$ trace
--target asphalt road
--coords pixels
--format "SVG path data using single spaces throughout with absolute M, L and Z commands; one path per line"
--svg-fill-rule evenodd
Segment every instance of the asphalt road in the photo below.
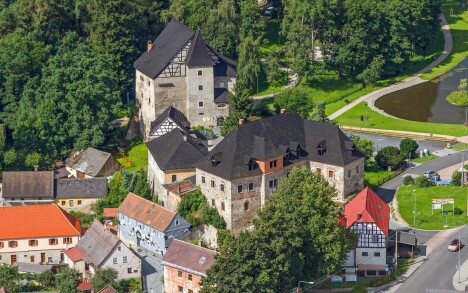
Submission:
M 410 292 L 414 293 L 423 292 L 427 289 L 445 289 L 454 290 L 452 280 L 455 273 L 457 273 L 458 253 L 456 252 L 450 252 L 446 249 L 451 239 L 458 238 L 458 232 L 444 241 L 443 241 L 439 247 L 433 252 L 429 256 L 419 268 L 412 274 L 410 278 L 403 282 L 399 287 L 396 292 L 400 292 L 405 293 Z M 462 243 L 468 243 L 468 227 L 464 226 L 460 231 Z M 464 246 L 460 251 L 461 259 L 461 264 L 468 259 L 468 246 Z M 461 275 L 462 280 L 468 277 Z
M 143 283 L 143 293 L 161 293 L 164 291 L 163 284 L 161 281 L 163 274 L 164 276 L 163 267 L 161 263 L 162 257 L 154 254 L 145 250 L 139 253 L 141 258 L 142 267 Z

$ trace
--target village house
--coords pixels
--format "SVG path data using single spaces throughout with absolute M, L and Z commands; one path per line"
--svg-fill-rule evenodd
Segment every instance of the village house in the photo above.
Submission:
M 36 205 L 16 206 L 0 207 L 0 263 L 13 264 L 20 262 L 24 262 L 36 264 L 60 265 L 64 260 L 64 251 L 73 247 L 77 244 L 81 236 L 81 228 L 79 220 L 72 216 L 55 204 L 49 204 L 45 205 Z
M 99 268 L 110 268 L 115 269 L 118 273 L 118 280 L 124 279 L 139 278 L 141 270 L 141 261 L 138 255 L 130 249 L 104 225 L 95 219 L 81 239 L 75 247 L 65 251 L 65 263 L 77 270 L 82 274 L 83 280 L 90 280 L 94 274 L 95 270 Z
M 166 110 L 155 119 L 151 124 L 151 130 L 148 137 L 148 140 L 159 137 L 171 131 L 176 128 L 177 128 L 184 132 L 189 133 L 190 131 L 190 123 L 184 114 L 177 109 L 171 106 L 169 106 Z
M 3 182 L 1 196 L 7 205 L 21 205 L 26 204 L 49 203 L 54 203 L 54 171 L 5 171 L 3 174 Z
M 244 124 L 242 123 L 227 136 L 205 156 L 197 162 L 196 175 L 196 181 L 211 206 L 215 207 L 227 223 L 227 228 L 234 232 L 238 231 L 251 225 L 254 217 L 260 208 L 276 189 L 282 178 L 286 178 L 294 167 L 306 167 L 312 172 L 320 173 L 336 190 L 338 195 L 337 199 L 343 200 L 352 191 L 363 189 L 364 153 L 355 147 L 353 143 L 337 126 L 327 123 L 305 120 L 295 113 L 287 113 L 282 110 L 283 114 Z
M 131 248 L 143 248 L 163 256 L 173 239 L 179 239 L 183 238 L 190 228 L 190 224 L 178 214 L 167 209 L 161 206 L 132 193 L 129 193 L 117 210 L 119 224 L 118 231 L 119 238 Z
M 114 289 L 111 285 L 108 285 L 99 291 L 97 292 L 100 293 L 118 293 L 118 291 Z
M 356 267 L 360 275 L 367 276 L 386 275 L 385 271 L 387 260 L 386 255 L 387 239 L 389 230 L 390 208 L 372 189 L 366 186 L 356 197 L 346 204 L 344 212 L 344 216 L 346 223 L 346 229 L 353 231 L 358 233 L 358 241 L 355 248 L 348 253 L 348 257 L 344 265 L 345 268 L 348 273 L 354 273 Z
M 176 293 L 180 292 L 189 293 L 198 293 L 201 288 L 200 282 L 203 277 L 206 277 L 206 270 L 213 264 L 216 252 L 202 247 L 178 240 L 173 240 L 168 250 L 163 259 L 162 264 L 164 267 L 164 292 L 171 293 Z
M 199 29 L 195 33 L 177 20 L 171 20 L 166 27 L 153 42 L 148 41 L 147 50 L 133 63 L 136 71 L 136 102 L 139 115 L 141 129 L 145 139 L 149 136 L 153 123 L 160 114 L 170 106 L 174 107 L 181 111 L 192 125 L 214 126 L 221 125 L 223 119 L 229 115 L 229 102 L 227 98 L 227 92 L 233 89 L 236 78 L 236 62 L 220 54 L 213 48 L 206 44 Z
M 106 195 L 108 191 L 107 180 L 106 178 L 86 178 L 84 179 L 71 178 L 67 179 L 60 179 L 56 181 L 56 192 L 55 203 L 65 209 L 81 209 L 86 208 L 90 209 L 92 204 L 96 202 L 100 198 Z
M 168 209 L 175 211 L 181 199 L 180 196 L 184 192 L 195 189 L 195 163 L 209 152 L 207 149 L 198 139 L 179 129 L 176 128 L 167 133 L 146 143 L 148 150 L 148 180 L 153 193 L 157 193 L 161 204 Z
M 67 171 L 76 178 L 80 179 L 84 178 L 107 177 L 114 175 L 119 169 L 119 164 L 111 154 L 106 152 L 101 151 L 92 147 L 88 147 L 85 151 L 73 153 L 65 162 Z

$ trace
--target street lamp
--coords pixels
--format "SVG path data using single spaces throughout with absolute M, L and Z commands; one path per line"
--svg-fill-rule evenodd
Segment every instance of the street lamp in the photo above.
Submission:
M 314 284 L 314 282 L 303 281 L 299 281 L 298 284 L 298 293 L 300 290 L 300 284 L 303 283 L 310 284 Z
M 419 214 L 419 212 L 417 212 L 416 207 L 416 190 L 413 190 L 414 198 L 414 206 L 413 215 L 414 213 L 413 227 L 415 227 L 416 219 L 416 214 Z

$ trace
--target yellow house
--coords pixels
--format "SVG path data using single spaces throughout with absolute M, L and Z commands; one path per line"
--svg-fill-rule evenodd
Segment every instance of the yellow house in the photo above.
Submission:
M 56 185 L 56 194 L 55 203 L 65 209 L 81 209 L 89 206 L 100 198 L 106 195 L 108 190 L 106 178 L 86 178 L 82 179 L 72 178 L 68 179 L 58 179 Z

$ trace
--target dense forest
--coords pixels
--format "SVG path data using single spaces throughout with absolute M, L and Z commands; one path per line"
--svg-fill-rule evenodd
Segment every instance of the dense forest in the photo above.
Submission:
M 262 9 L 255 0 L 132 0 L 0 0 L 0 125 L 0 162 L 4 169 L 19 168 L 28 153 L 40 154 L 43 167 L 51 166 L 55 161 L 65 158 L 72 150 L 82 149 L 90 145 L 99 146 L 106 144 L 112 130 L 109 122 L 127 109 L 125 103 L 133 98 L 134 69 L 131 64 L 145 48 L 147 40 L 153 40 L 171 18 L 177 18 L 192 29 L 200 27 L 207 42 L 222 53 L 238 61 L 238 84 L 251 92 L 260 68 L 260 47 L 266 40 L 266 23 L 270 18 L 262 15 Z M 324 53 L 324 66 L 337 72 L 341 77 L 357 79 L 369 84 L 384 75 L 394 75 L 402 70 L 415 52 L 422 52 L 430 45 L 439 26 L 437 17 L 440 10 L 440 0 L 285 0 L 273 3 L 277 8 L 276 18 L 282 18 L 281 33 L 286 39 L 286 53 L 292 61 L 292 66 L 304 79 L 313 77 L 316 66 L 313 46 L 320 46 Z

